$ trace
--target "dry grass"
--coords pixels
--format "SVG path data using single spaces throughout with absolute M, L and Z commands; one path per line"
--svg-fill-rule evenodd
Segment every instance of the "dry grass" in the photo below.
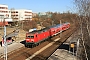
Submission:
M 16 37 L 16 40 L 13 36 L 13 39 L 16 41 L 20 40 L 24 40 L 26 35 L 26 31 L 25 31 L 21 29 L 19 29 L 19 33 Z M 11 28 L 7 27 L 6 30 L 6 34 L 8 34 L 14 31 L 16 28 Z M 1 28 L 0 31 L 0 42 L 2 39 L 3 34 L 4 36 L 4 28 Z M 2 36 L 1 37 L 1 35 L 2 35 Z

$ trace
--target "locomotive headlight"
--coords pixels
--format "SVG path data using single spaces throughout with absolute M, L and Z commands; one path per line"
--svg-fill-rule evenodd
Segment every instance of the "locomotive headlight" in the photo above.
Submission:
M 30 39 L 25 39 L 28 40 Z
M 30 39 L 26 39 L 26 42 L 29 42 Z

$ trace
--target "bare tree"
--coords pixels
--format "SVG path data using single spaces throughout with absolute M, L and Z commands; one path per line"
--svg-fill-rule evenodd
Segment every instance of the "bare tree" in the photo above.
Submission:
M 90 0 L 74 0 L 74 2 L 76 6 L 76 8 L 80 17 L 79 19 L 81 31 L 82 38 L 83 44 L 85 50 L 85 54 L 86 58 L 85 60 L 89 60 L 88 59 L 90 60 L 89 56 L 90 54 L 89 52 L 88 54 L 89 50 L 88 50 L 90 47 L 90 34 L 89 29 L 90 31 L 89 27 L 90 23 L 89 25 L 90 20 L 89 16 L 90 18 Z M 85 29 L 86 29 L 86 30 L 85 31 Z M 88 35 L 85 35 L 86 34 Z M 87 49 L 87 47 L 88 47 L 88 48 Z M 87 57 L 87 55 L 88 55 L 88 56 Z

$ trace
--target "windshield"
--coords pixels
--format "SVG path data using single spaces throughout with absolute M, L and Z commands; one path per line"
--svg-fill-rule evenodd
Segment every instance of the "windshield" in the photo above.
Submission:
M 27 36 L 27 38 L 34 38 L 34 36 Z

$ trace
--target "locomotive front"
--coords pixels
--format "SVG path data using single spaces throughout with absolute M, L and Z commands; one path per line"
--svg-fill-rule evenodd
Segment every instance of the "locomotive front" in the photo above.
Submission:
M 29 46 L 35 44 L 35 34 L 31 33 L 26 33 L 26 42 L 25 46 Z
M 34 34 L 31 34 L 27 33 L 26 36 L 26 43 L 33 43 L 34 41 Z

